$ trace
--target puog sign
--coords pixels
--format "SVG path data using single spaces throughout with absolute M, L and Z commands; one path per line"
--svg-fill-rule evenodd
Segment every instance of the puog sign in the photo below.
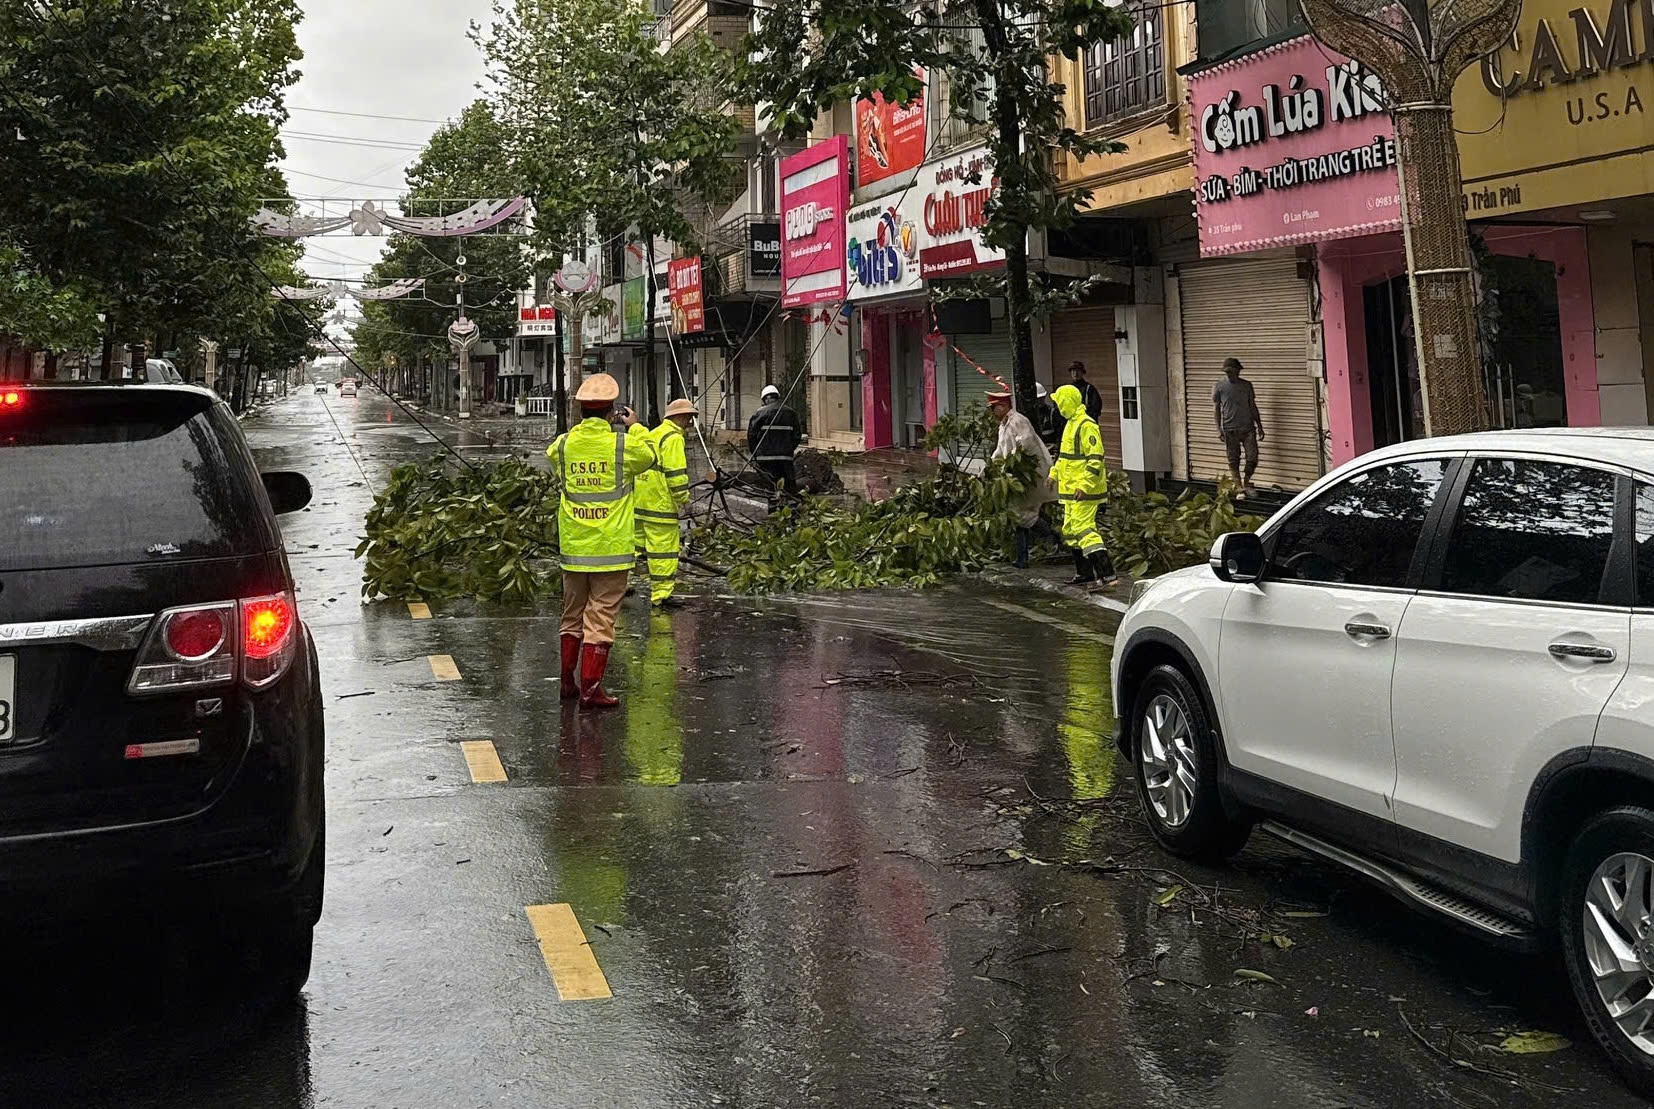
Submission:
M 1395 141 L 1378 76 L 1304 36 L 1192 75 L 1189 84 L 1196 122 L 1195 145 L 1196 194 L 1201 250 L 1204 255 L 1227 254 L 1391 230 L 1400 227 Z

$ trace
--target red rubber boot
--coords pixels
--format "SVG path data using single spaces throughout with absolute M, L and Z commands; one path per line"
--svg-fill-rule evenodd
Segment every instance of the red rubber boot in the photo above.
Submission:
M 617 706 L 620 701 L 603 690 L 602 683 L 612 645 L 585 644 L 581 650 L 580 705 L 586 708 L 607 708 Z
M 577 698 L 580 692 L 577 676 L 582 640 L 577 635 L 563 634 L 561 638 L 561 699 L 567 700 Z

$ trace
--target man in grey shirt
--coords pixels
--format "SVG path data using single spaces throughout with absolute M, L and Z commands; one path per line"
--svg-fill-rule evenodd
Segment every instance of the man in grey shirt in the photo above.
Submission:
M 1251 481 L 1258 464 L 1259 446 L 1265 435 L 1252 384 L 1241 377 L 1242 364 L 1237 358 L 1229 357 L 1223 363 L 1225 378 L 1215 383 L 1212 395 L 1218 431 L 1225 447 L 1230 474 L 1235 485 L 1237 500 L 1251 492 Z M 1245 459 L 1244 475 L 1240 467 L 1243 451 Z

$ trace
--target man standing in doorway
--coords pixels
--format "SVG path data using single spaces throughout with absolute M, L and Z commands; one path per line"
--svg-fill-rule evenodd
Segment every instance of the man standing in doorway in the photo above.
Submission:
M 797 495 L 798 489 L 794 464 L 794 455 L 803 437 L 798 414 L 783 404 L 779 389 L 773 385 L 765 385 L 760 395 L 762 406 L 751 418 L 747 432 L 749 449 L 756 467 L 768 480 L 772 488 L 779 481 L 789 495 Z
M 1224 378 L 1215 383 L 1212 395 L 1217 428 L 1225 447 L 1230 474 L 1236 488 L 1235 496 L 1238 500 L 1252 492 L 1251 481 L 1258 464 L 1259 444 L 1266 438 L 1252 384 L 1241 377 L 1243 365 L 1236 357 L 1228 357 L 1223 364 Z M 1244 452 L 1244 473 L 1241 467 Z
M 608 708 L 619 703 L 601 687 L 614 637 L 616 619 L 635 560 L 634 481 L 660 462 L 646 429 L 635 428 L 635 416 L 619 429 L 610 425 L 620 387 L 611 375 L 599 373 L 586 378 L 576 395 L 583 419 L 548 447 L 547 454 L 563 484 L 557 525 L 564 599 L 561 626 L 561 690 L 564 700 L 578 696 L 583 708 Z
M 1073 386 L 1080 392 L 1086 414 L 1094 421 L 1100 420 L 1102 401 L 1099 391 L 1088 382 L 1086 369 L 1082 361 L 1074 360 L 1068 369 Z

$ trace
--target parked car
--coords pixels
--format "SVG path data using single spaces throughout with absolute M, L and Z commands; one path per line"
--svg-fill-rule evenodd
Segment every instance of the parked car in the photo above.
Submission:
M 144 387 L 26 383 L 0 400 L 0 622 L 0 914 L 16 910 L 33 919 L 126 895 L 195 913 L 256 956 L 266 982 L 296 992 L 309 975 L 313 929 L 321 911 L 324 861 L 323 714 L 315 647 L 300 615 L 275 516 L 305 507 L 311 487 L 298 473 L 258 473 L 235 418 L 214 393 L 186 386 Z
M 146 359 L 141 375 L 137 375 L 137 380 L 150 384 L 184 384 L 184 378 L 170 361 L 163 359 Z
M 340 392 L 341 397 L 349 396 L 353 397 L 357 395 L 357 384 L 352 380 L 347 380 L 341 383 Z
M 1146 820 L 1162 845 L 1177 854 L 1219 859 L 1238 851 L 1255 827 L 1366 876 L 1412 904 L 1498 942 L 1529 948 L 1559 946 L 1578 1002 L 1597 1041 L 1631 1086 L 1654 1095 L 1654 672 L 1654 431 L 1615 429 L 1504 432 L 1420 441 L 1371 453 L 1319 480 L 1253 534 L 1227 534 L 1214 545 L 1209 565 L 1180 570 L 1148 583 L 1124 617 L 1112 666 L 1121 751 L 1133 761 Z

